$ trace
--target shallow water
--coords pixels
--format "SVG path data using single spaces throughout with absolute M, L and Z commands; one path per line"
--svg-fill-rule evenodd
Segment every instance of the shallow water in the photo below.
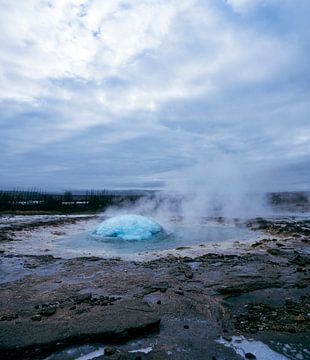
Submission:
M 265 344 L 259 341 L 256 341 L 252 339 L 247 339 L 241 336 L 233 336 L 231 341 L 227 341 L 223 338 L 217 341 L 227 347 L 233 348 L 235 352 L 243 358 L 246 359 L 245 354 L 250 353 L 254 355 L 257 360 L 286 360 L 290 359 L 281 354 L 276 352 L 271 349 Z

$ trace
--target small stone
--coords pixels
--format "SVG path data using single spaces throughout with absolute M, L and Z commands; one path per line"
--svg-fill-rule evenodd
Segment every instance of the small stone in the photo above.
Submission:
M 286 298 L 285 300 L 285 304 L 290 306 L 293 305 L 293 300 L 290 298 Z
M 44 307 L 41 311 L 40 313 L 41 315 L 50 316 L 54 314 L 55 312 L 56 314 L 56 310 L 57 310 L 55 306 L 47 306 L 49 307 Z
M 250 353 L 246 353 L 245 356 L 246 359 L 256 359 L 256 356 L 253 354 L 249 352 Z
M 77 303 L 87 302 L 87 301 L 91 300 L 92 296 L 92 294 L 90 293 L 83 293 L 85 294 L 80 294 L 76 295 L 76 297 L 75 298 Z
M 75 314 L 79 315 L 90 311 L 88 308 L 80 308 L 76 310 L 75 313 Z
M 161 300 L 158 300 L 157 303 L 159 306 L 161 304 Z
M 105 355 L 109 356 L 114 354 L 116 352 L 116 348 L 111 346 L 106 346 L 104 349 L 104 355 Z
M 184 325 L 184 329 L 189 329 L 189 326 L 188 325 Z
M 41 321 L 42 317 L 41 319 L 41 315 L 37 314 L 33 316 L 32 315 L 31 320 L 36 321 Z
M 300 283 L 296 283 L 296 287 L 302 289 L 306 288 L 308 285 L 307 283 L 303 282 L 298 282 Z
M 301 314 L 298 315 L 294 317 L 294 321 L 298 322 L 302 322 L 305 321 L 305 317 Z
M 191 279 L 192 279 L 194 274 L 193 273 L 191 270 L 187 270 L 189 271 L 185 271 L 184 274 L 186 278 Z

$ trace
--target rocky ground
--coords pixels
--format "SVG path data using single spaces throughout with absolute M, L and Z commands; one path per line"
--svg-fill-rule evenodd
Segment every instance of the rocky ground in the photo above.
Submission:
M 230 345 L 233 334 L 262 341 L 275 351 L 283 353 L 290 359 L 310 359 L 310 295 L 309 291 L 310 269 L 310 220 L 281 219 L 258 219 L 248 222 L 249 227 L 266 231 L 266 238 L 245 246 L 237 254 L 228 249 L 224 252 L 208 251 L 199 256 L 169 256 L 147 261 L 125 261 L 118 258 L 82 257 L 67 259 L 56 258 L 51 255 L 29 255 L 1 253 L 0 300 L 0 357 L 4 359 L 41 359 L 67 346 L 87 344 L 105 344 L 105 355 L 98 355 L 97 359 L 194 359 L 215 360 L 254 359 L 259 355 L 252 352 L 237 354 Z M 2 227 L 2 239 L 6 242 L 13 237 L 16 230 L 10 226 L 9 230 Z M 54 359 L 70 358 L 60 353 Z M 215 341 L 222 338 L 222 343 Z

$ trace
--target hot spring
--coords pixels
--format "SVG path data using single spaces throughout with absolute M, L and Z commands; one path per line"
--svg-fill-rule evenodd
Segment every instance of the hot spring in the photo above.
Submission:
M 52 250 L 56 253 L 74 255 L 122 256 L 168 250 L 174 250 L 183 247 L 213 245 L 217 244 L 221 245 L 226 244 L 230 245 L 235 241 L 245 241 L 257 238 L 260 234 L 252 231 L 244 225 L 233 221 L 203 218 L 189 218 L 183 219 L 177 218 L 167 219 L 164 221 L 158 221 L 154 219 L 139 215 L 132 214 L 128 215 L 117 216 L 105 219 L 86 231 L 73 235 L 63 237 L 54 242 Z

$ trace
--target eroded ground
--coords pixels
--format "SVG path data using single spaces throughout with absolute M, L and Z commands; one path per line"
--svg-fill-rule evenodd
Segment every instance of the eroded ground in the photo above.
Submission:
M 236 249 L 212 250 L 201 247 L 199 255 L 185 248 L 166 256 L 144 261 L 125 261 L 118 258 L 82 257 L 63 259 L 48 255 L 31 255 L 13 254 L 5 251 L 1 254 L 0 339 L 1 357 L 7 359 L 43 359 L 67 346 L 79 346 L 85 344 L 105 345 L 105 355 L 95 351 L 93 355 L 103 359 L 218 359 L 229 360 L 260 357 L 256 350 L 236 352 L 237 342 L 242 343 L 242 338 L 236 339 L 232 336 L 242 336 L 262 341 L 271 349 L 290 359 L 309 359 L 310 327 L 309 266 L 310 262 L 309 241 L 310 221 L 286 218 L 278 220 L 257 219 L 249 222 L 249 226 L 266 231 L 266 238 L 247 244 L 240 244 Z M 1 232 L 5 244 L 20 231 L 25 234 L 25 228 L 15 231 L 12 227 Z M 59 352 L 53 359 L 68 359 L 68 353 Z M 58 226 L 52 231 L 62 231 Z

